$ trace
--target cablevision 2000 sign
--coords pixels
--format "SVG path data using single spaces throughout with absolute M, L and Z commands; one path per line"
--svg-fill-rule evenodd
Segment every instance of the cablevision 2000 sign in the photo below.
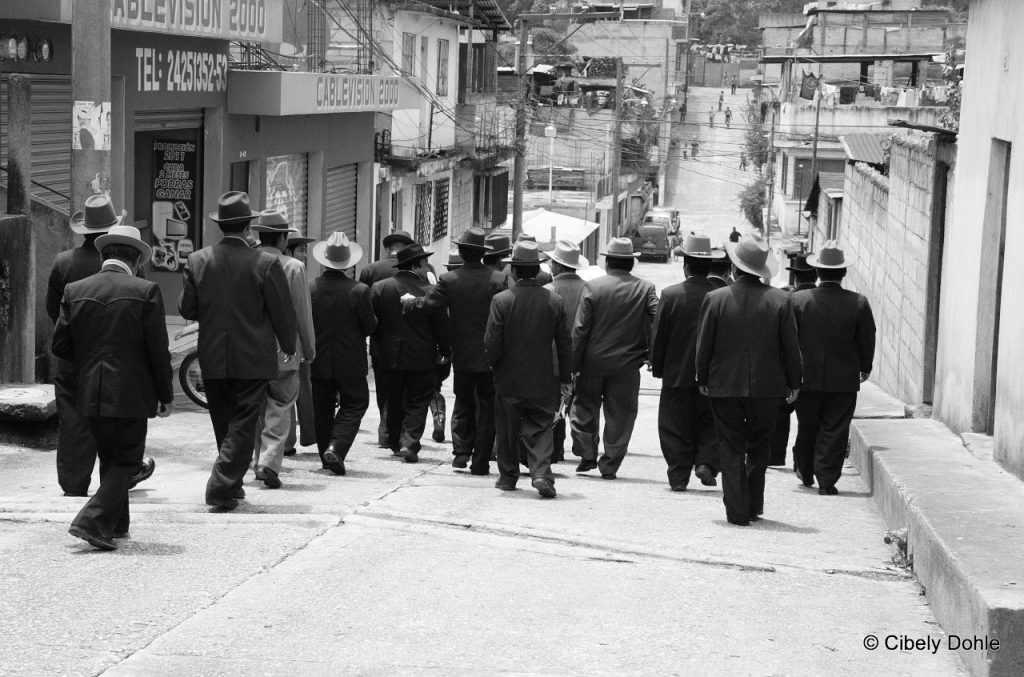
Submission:
M 281 0 L 109 0 L 111 4 L 111 27 L 138 30 L 164 32 L 179 35 L 189 35 L 230 39 L 261 40 L 280 40 Z

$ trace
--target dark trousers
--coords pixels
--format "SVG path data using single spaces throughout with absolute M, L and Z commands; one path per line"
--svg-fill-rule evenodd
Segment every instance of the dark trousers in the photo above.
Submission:
M 375 365 L 373 367 L 375 390 L 375 397 L 379 415 L 378 434 L 378 446 L 384 446 L 387 442 L 387 409 L 389 376 L 391 371 Z
M 267 380 L 229 379 L 208 379 L 203 382 L 206 389 L 210 416 L 219 450 L 206 490 L 206 497 L 226 500 L 231 499 L 234 487 L 240 486 L 252 460 L 254 445 L 260 410 L 265 398 L 268 385 Z
M 582 373 L 577 382 L 575 398 L 570 423 L 574 448 L 584 460 L 597 460 L 600 472 L 604 474 L 615 474 L 627 452 L 637 413 L 640 373 L 636 368 L 614 374 L 604 375 L 589 375 Z M 599 429 L 602 409 L 605 417 L 604 434 L 604 453 L 601 458 L 597 458 L 598 445 L 600 441 Z
M 520 451 L 525 450 L 531 478 L 553 479 L 550 466 L 553 443 L 551 424 L 558 401 L 552 398 L 537 399 L 497 395 L 495 409 L 496 447 L 499 472 L 502 478 L 514 485 L 519 477 Z
M 722 476 L 723 496 L 727 517 L 730 522 L 744 522 L 763 513 L 764 501 L 765 474 L 770 453 L 769 442 L 777 418 L 778 398 L 711 398 L 711 405 L 720 442 L 720 468 Z
M 786 466 L 786 459 L 788 442 L 791 426 L 791 416 L 794 410 L 794 405 L 786 403 L 783 398 L 778 410 L 777 415 L 776 425 L 770 440 L 770 449 L 769 466 Z
M 130 523 L 128 491 L 132 480 L 138 471 L 144 455 L 147 431 L 148 419 L 138 418 L 88 417 L 86 422 L 96 443 L 100 467 L 100 485 L 95 493 L 77 514 L 72 523 L 88 531 L 109 538 L 116 534 L 127 533 Z
M 794 456 L 797 468 L 804 478 L 815 477 L 820 488 L 833 487 L 840 478 L 849 440 L 849 430 L 856 406 L 857 392 L 827 392 L 801 391 L 795 404 L 799 422 L 798 434 L 794 449 Z
M 315 420 L 316 439 L 321 462 L 328 445 L 334 445 L 335 451 L 343 461 L 346 456 L 358 432 L 361 421 L 369 405 L 369 394 L 366 375 L 341 378 L 311 378 L 312 390 L 312 401 Z
M 315 425 L 315 418 L 312 401 L 312 393 L 309 362 L 301 362 L 299 369 L 299 388 L 295 406 L 291 413 L 291 428 L 285 444 L 285 450 L 295 448 L 297 442 L 302 446 L 308 446 L 316 444 Z
M 489 464 L 495 441 L 495 393 L 492 374 L 488 371 L 479 373 L 454 371 L 453 384 L 455 399 L 451 422 L 454 455 L 468 455 L 472 457 L 471 470 L 484 471 L 489 469 Z
M 386 416 L 388 444 L 392 451 L 398 451 L 403 448 L 418 452 L 421 447 L 420 442 L 425 426 L 429 405 L 436 388 L 436 371 L 431 368 L 426 370 L 392 370 L 387 374 L 388 390 Z
M 56 456 L 57 476 L 59 485 L 64 492 L 86 495 L 97 456 L 97 447 L 87 420 L 78 413 L 75 402 L 75 382 L 73 364 L 69 361 L 61 360 L 54 381 L 55 397 L 59 423 Z
M 661 449 L 667 464 L 668 480 L 671 486 L 687 486 L 692 469 L 698 465 L 707 465 L 716 473 L 719 465 L 718 439 L 709 398 L 701 394 L 697 387 L 662 387 L 660 396 L 658 414 L 658 430 Z
M 553 435 L 553 449 L 552 462 L 560 462 L 564 460 L 564 444 L 566 436 L 566 419 L 563 417 L 555 421 L 552 429 Z

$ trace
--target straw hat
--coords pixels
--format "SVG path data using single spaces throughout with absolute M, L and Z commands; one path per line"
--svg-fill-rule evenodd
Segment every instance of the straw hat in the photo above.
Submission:
M 606 247 L 606 251 L 601 253 L 607 258 L 618 258 L 623 259 L 638 258 L 641 254 L 633 252 L 633 244 L 631 238 L 622 237 L 611 239 Z
M 828 240 L 817 254 L 813 254 L 807 257 L 807 264 L 812 267 L 818 269 L 841 269 L 850 267 L 853 263 L 853 257 L 847 260 L 842 249 L 839 248 L 836 240 Z
M 317 242 L 312 249 L 313 258 L 322 265 L 330 269 L 343 270 L 351 267 L 362 258 L 363 250 L 358 243 L 350 242 L 345 233 L 340 231 L 336 231 L 330 234 L 326 241 Z
M 97 250 L 101 252 L 106 246 L 120 244 L 131 246 L 141 253 L 140 263 L 147 263 L 152 257 L 152 248 L 142 240 L 140 230 L 134 226 L 118 225 L 112 225 L 106 233 L 96 238 L 94 245 Z
M 585 257 L 581 255 L 579 246 L 574 242 L 566 240 L 561 240 L 556 243 L 553 251 L 550 255 L 551 260 L 564 266 L 576 270 L 584 269 L 590 266 L 589 262 Z

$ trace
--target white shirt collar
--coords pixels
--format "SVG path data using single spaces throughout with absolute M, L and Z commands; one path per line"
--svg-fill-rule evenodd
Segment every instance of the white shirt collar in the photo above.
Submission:
M 103 262 L 102 269 L 120 268 L 122 272 L 126 273 L 131 276 L 135 276 L 130 266 L 124 262 L 117 259 L 108 259 Z

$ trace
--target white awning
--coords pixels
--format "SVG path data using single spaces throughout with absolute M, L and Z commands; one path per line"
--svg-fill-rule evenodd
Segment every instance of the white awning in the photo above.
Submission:
M 522 231 L 537 238 L 537 242 L 552 242 L 563 240 L 579 243 L 586 239 L 594 231 L 600 227 L 597 223 L 540 208 L 523 213 Z

